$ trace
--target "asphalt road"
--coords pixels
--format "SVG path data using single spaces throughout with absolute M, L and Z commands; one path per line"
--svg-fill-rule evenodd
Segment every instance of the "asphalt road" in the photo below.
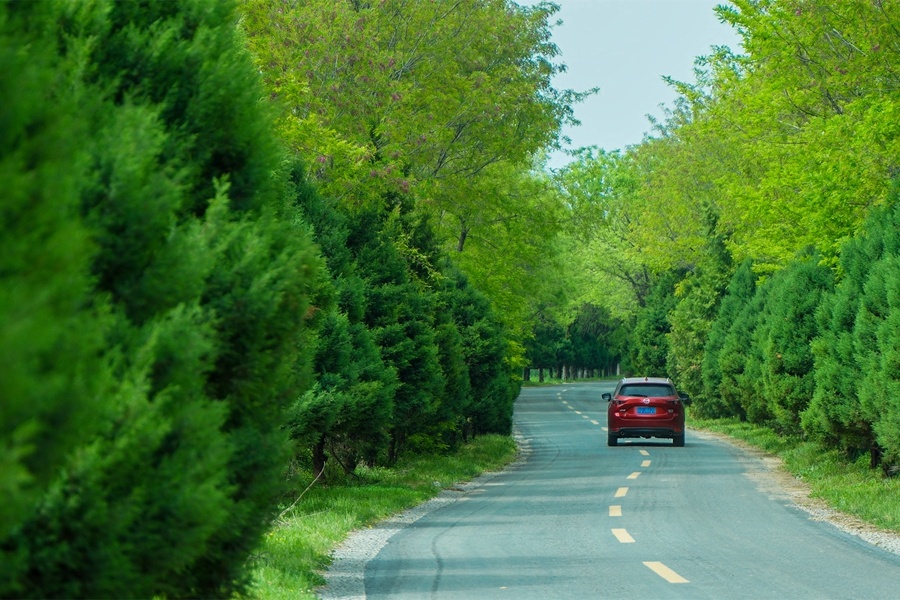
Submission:
M 527 460 L 397 531 L 365 566 L 364 585 L 367 598 L 415 599 L 714 598 L 846 598 L 884 599 L 900 597 L 900 556 L 884 551 L 821 521 L 816 521 L 782 495 L 761 487 L 752 473 L 763 468 L 758 460 L 723 442 L 688 432 L 685 448 L 674 448 L 669 440 L 630 440 L 607 448 L 605 405 L 599 394 L 612 386 L 598 383 L 524 389 L 516 405 L 515 422 L 531 449 Z

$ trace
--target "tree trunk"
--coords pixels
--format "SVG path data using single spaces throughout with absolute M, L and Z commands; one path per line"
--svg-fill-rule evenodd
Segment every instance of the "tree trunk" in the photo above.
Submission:
M 458 239 L 457 252 L 461 253 L 463 251 L 465 243 L 469 230 L 469 229 L 465 224 L 461 228 L 460 233 Z
M 325 452 L 325 436 L 321 435 L 313 448 L 312 456 L 313 468 L 316 476 L 324 471 L 326 460 L 327 462 L 327 456 Z

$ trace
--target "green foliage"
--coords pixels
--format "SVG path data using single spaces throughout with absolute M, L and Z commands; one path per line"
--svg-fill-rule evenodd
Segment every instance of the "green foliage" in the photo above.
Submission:
M 813 395 L 813 357 L 810 344 L 817 333 L 815 314 L 823 294 L 833 288 L 833 278 L 829 269 L 821 264 L 821 257 L 814 252 L 802 257 L 774 275 L 761 318 L 763 322 L 758 330 L 764 333 L 756 340 L 760 347 L 763 364 L 762 391 L 777 430 L 797 435 L 800 431 L 800 417 Z
M 755 423 L 767 421 L 768 415 L 762 400 L 760 348 L 756 342 L 756 332 L 770 287 L 766 281 L 763 285 L 743 287 L 747 291 L 752 291 L 752 296 L 741 298 L 744 302 L 732 320 L 722 322 L 727 328 L 718 357 L 721 380 L 719 384 L 718 393 L 723 409 L 743 420 L 748 419 Z
M 560 373 L 563 368 L 584 369 L 607 374 L 614 373 L 623 360 L 627 350 L 626 337 L 628 332 L 624 322 L 611 316 L 608 309 L 587 303 L 581 306 L 566 326 L 548 316 L 542 314 L 534 331 L 534 336 L 526 346 L 526 354 L 531 368 L 549 368 Z
M 111 409 L 107 398 L 112 378 L 110 361 L 104 354 L 104 337 L 110 326 L 108 302 L 92 293 L 90 266 L 97 250 L 79 216 L 81 194 L 90 184 L 90 156 L 82 143 L 90 128 L 80 119 L 79 110 L 92 111 L 97 105 L 78 80 L 79 56 L 58 56 L 54 36 L 59 34 L 58 10 L 48 3 L 5 3 L 0 3 L 0 61 L 4 66 L 0 84 L 0 173 L 3 191 L 0 221 L 0 457 L 0 595 L 15 595 L 22 592 L 14 578 L 28 556 L 4 543 L 50 486 L 72 447 L 85 443 L 99 430 L 98 424 Z
M 707 239 L 699 264 L 678 283 L 675 293 L 679 301 L 667 316 L 672 328 L 667 337 L 669 348 L 667 359 L 667 371 L 678 383 L 680 389 L 696 398 L 702 396 L 703 390 L 702 369 L 705 347 L 718 311 L 720 300 L 723 294 L 728 274 L 732 267 L 730 255 L 725 246 L 725 240 L 716 231 L 717 216 L 710 206 L 707 212 Z
M 565 247 L 568 260 L 563 272 L 576 278 L 580 300 L 608 308 L 612 315 L 623 320 L 633 317 L 651 289 L 653 274 L 645 260 L 647 232 L 643 227 L 643 216 L 638 198 L 641 177 L 636 164 L 630 155 L 587 148 L 576 153 L 572 162 L 557 173 L 555 179 L 568 209 L 570 241 Z
M 900 464 L 900 432 L 896 395 L 898 383 L 897 358 L 897 322 L 900 311 L 900 297 L 898 293 L 900 242 L 897 227 L 900 212 L 896 203 L 890 208 L 874 212 L 867 224 L 865 232 L 850 255 L 848 273 L 841 287 L 852 288 L 861 285 L 853 332 L 854 361 L 863 377 L 857 380 L 857 391 L 862 421 L 870 425 L 878 449 L 873 457 L 873 463 L 882 458 L 885 468 Z
M 329 264 L 339 302 L 335 311 L 325 317 L 325 324 L 317 341 L 316 386 L 292 408 L 292 436 L 311 447 L 316 472 L 324 465 L 326 455 L 334 458 L 352 473 L 362 461 L 370 465 L 396 460 L 405 451 L 432 451 L 452 447 L 476 433 L 510 432 L 513 402 L 519 388 L 512 383 L 507 334 L 487 299 L 445 257 L 428 222 L 406 202 L 389 195 L 382 206 L 352 208 L 307 189 L 297 196 Z M 302 172 L 295 169 L 295 177 L 302 181 Z
M 572 121 L 570 102 L 580 94 L 556 91 L 551 85 L 552 76 L 564 68 L 552 62 L 559 50 L 550 42 L 549 21 L 556 9 L 551 4 L 527 9 L 504 0 L 465 0 L 446 6 L 440 3 L 410 3 L 397 0 L 375 3 L 335 2 L 328 0 L 308 0 L 287 6 L 271 0 L 244 0 L 242 24 L 266 80 L 285 111 L 280 126 L 285 139 L 306 160 L 311 177 L 319 179 L 326 194 L 350 203 L 376 201 L 386 192 L 413 192 L 417 198 L 440 203 L 440 209 L 461 217 L 482 200 L 455 189 L 478 181 L 487 166 L 497 162 L 526 163 L 533 153 L 555 143 L 563 124 Z M 427 195 L 415 193 L 420 183 L 433 188 Z
M 899 137 L 895 115 L 898 97 L 895 82 L 897 5 L 853 0 L 836 4 L 779 0 L 760 2 L 741 0 L 718 9 L 720 16 L 741 34 L 744 55 L 737 57 L 722 49 L 698 64 L 703 67 L 697 85 L 679 85 L 690 109 L 690 124 L 675 131 L 697 158 L 706 156 L 713 139 L 717 145 L 716 163 L 703 169 L 714 174 L 724 227 L 732 231 L 735 257 L 750 257 L 777 270 L 807 245 L 817 248 L 828 262 L 833 262 L 841 245 L 865 218 L 869 207 L 886 202 Z
M 671 327 L 668 316 L 678 303 L 674 293 L 675 285 L 682 275 L 676 272 L 667 272 L 656 281 L 638 313 L 629 343 L 631 372 L 636 375 L 659 376 L 667 376 L 667 357 L 669 349 L 667 336 Z
M 3 488 L 11 493 L 0 539 L 4 554 L 0 595 L 32 597 L 219 596 L 242 590 L 246 557 L 259 541 L 278 492 L 285 458 L 284 409 L 308 384 L 310 301 L 323 299 L 319 263 L 277 177 L 279 153 L 269 119 L 261 110 L 255 72 L 236 35 L 232 4 L 185 0 L 165 3 L 3 3 L 0 7 L 4 53 L 24 66 L 10 114 L 0 168 L 9 204 L 4 206 L 4 259 L 0 322 L 20 322 L 18 329 L 0 328 L 7 352 L 21 352 L 25 363 L 7 362 L 16 372 L 3 396 L 3 445 L 10 450 L 2 471 Z
M 534 156 L 557 143 L 563 124 L 574 122 L 571 105 L 586 94 L 553 89 L 552 76 L 565 68 L 553 62 L 560 52 L 550 41 L 551 18 L 558 9 L 550 3 L 528 9 L 506 0 L 465 0 L 451 4 L 394 0 L 372 3 L 325 0 L 306 0 L 287 5 L 271 0 L 243 0 L 241 25 L 280 114 L 278 129 L 288 146 L 303 159 L 309 178 L 316 181 L 323 194 L 346 206 L 378 206 L 390 195 L 405 197 L 419 213 L 430 215 L 436 246 L 455 254 L 453 261 L 490 300 L 514 341 L 507 350 L 521 367 L 521 344 L 530 333 L 533 316 L 542 304 L 560 304 L 556 235 L 560 227 L 559 200 L 546 178 L 534 170 Z
M 892 317 L 893 310 L 888 304 L 888 287 L 894 276 L 891 265 L 894 256 L 900 254 L 900 240 L 897 235 L 898 212 L 896 208 L 874 210 L 861 233 L 844 245 L 841 254 L 842 276 L 834 292 L 823 299 L 818 314 L 820 333 L 813 343 L 816 387 L 809 409 L 803 415 L 804 430 L 828 446 L 835 447 L 852 456 L 862 452 L 873 451 L 873 463 L 879 459 L 873 423 L 893 411 L 884 402 L 886 388 L 890 387 L 890 371 L 881 354 L 890 355 L 890 329 L 883 329 L 879 337 L 879 328 Z M 866 405 L 862 401 L 863 387 L 867 398 Z
M 589 304 L 584 304 L 568 328 L 568 339 L 571 345 L 571 360 L 565 364 L 578 368 L 597 370 L 606 373 L 614 373 L 617 365 L 625 351 L 622 335 L 623 324 L 618 319 L 614 319 L 607 309 Z
M 754 297 L 756 286 L 756 276 L 752 270 L 752 261 L 745 260 L 734 273 L 721 300 L 717 316 L 711 326 L 704 349 L 702 367 L 702 394 L 696 394 L 692 408 L 699 416 L 710 418 L 741 417 L 744 413 L 738 401 L 739 397 L 731 392 L 731 387 L 724 385 L 725 372 L 734 378 L 741 368 L 735 361 L 741 358 L 740 353 L 724 354 L 727 339 L 732 345 L 738 342 L 739 337 L 737 333 L 729 340 L 729 334 L 743 309 Z M 732 351 L 738 346 L 730 346 L 728 350 Z
M 526 344 L 526 357 L 531 367 L 539 368 L 561 367 L 561 353 L 565 343 L 565 329 L 563 325 L 552 319 L 547 315 L 539 315 L 533 329 L 533 335 Z
M 884 453 L 882 460 L 887 468 L 900 464 L 900 360 L 900 283 L 900 253 L 890 252 L 874 264 L 865 285 L 854 334 L 858 353 L 857 358 L 864 374 L 859 386 L 859 397 L 865 419 L 871 422 L 876 441 Z

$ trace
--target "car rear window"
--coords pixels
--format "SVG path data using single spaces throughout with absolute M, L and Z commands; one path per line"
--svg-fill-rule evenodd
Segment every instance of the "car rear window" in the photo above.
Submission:
M 619 392 L 620 396 L 648 396 L 652 397 L 669 396 L 675 396 L 674 388 L 670 385 L 664 384 L 630 384 L 623 385 Z

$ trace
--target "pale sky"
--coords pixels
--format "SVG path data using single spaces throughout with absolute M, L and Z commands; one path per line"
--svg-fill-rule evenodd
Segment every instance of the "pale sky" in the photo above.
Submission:
M 569 147 L 598 146 L 607 150 L 613 150 L 640 143 L 651 127 L 646 115 L 663 116 L 660 104 L 671 106 L 677 94 L 661 80 L 663 76 L 670 76 L 677 80 L 694 82 L 693 70 L 695 57 L 710 54 L 713 45 L 727 45 L 736 51 L 740 51 L 740 38 L 730 26 L 719 21 L 712 9 L 719 4 L 728 4 L 727 0 L 552 0 L 561 7 L 554 17 L 563 21 L 562 25 L 553 27 L 553 40 L 562 53 L 556 60 L 567 65 L 568 70 L 554 79 L 554 88 L 580 91 L 599 86 L 600 93 L 575 106 L 575 115 L 583 125 L 563 131 L 572 141 Z M 569 160 L 566 156 L 556 155 L 551 158 L 550 167 L 560 167 Z M 523 5 L 537 4 L 538 0 L 516 0 Z

